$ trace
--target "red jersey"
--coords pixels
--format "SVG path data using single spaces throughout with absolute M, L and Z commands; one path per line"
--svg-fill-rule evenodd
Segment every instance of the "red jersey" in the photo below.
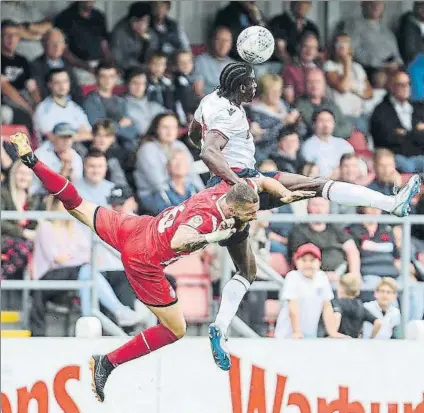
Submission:
M 227 193 L 230 187 L 225 181 L 211 188 L 204 190 L 177 206 L 167 208 L 154 218 L 144 230 L 144 234 L 151 246 L 151 255 L 152 263 L 157 263 L 165 267 L 182 256 L 191 254 L 189 252 L 181 252 L 177 253 L 171 249 L 171 241 L 177 229 L 182 225 L 195 229 L 198 233 L 203 234 L 210 233 L 216 230 L 225 217 L 220 209 L 218 201 Z

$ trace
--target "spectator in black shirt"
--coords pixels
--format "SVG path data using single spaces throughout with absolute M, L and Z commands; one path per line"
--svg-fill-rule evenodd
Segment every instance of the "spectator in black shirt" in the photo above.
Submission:
M 31 118 L 33 114 L 34 106 L 40 102 L 40 96 L 37 85 L 32 75 L 29 63 L 24 57 L 16 54 L 15 51 L 20 40 L 19 29 L 18 25 L 9 19 L 1 22 L 1 97 L 2 105 L 10 107 L 13 112 L 13 123 L 26 125 L 32 135 L 33 130 Z
M 366 309 L 363 304 L 358 298 L 360 291 L 360 280 L 356 275 L 350 274 L 346 274 L 341 277 L 338 288 L 337 293 L 338 298 L 333 300 L 333 308 L 336 315 L 336 319 L 339 324 L 338 332 L 353 338 L 359 338 L 362 334 L 363 323 L 366 321 L 374 325 L 370 338 L 375 338 L 380 329 L 382 324 L 381 320 L 379 320 Z
M 284 41 L 280 46 L 284 51 L 284 56 L 287 52 L 292 58 L 296 55 L 300 40 L 305 33 L 310 32 L 314 33 L 319 41 L 320 34 L 318 27 L 315 23 L 306 17 L 310 10 L 312 5 L 312 1 L 292 1 L 290 4 L 290 10 L 274 17 L 269 24 L 269 28 L 276 40 L 276 46 L 279 47 L 279 41 Z
M 219 10 L 215 18 L 214 27 L 228 27 L 232 34 L 234 41 L 238 38 L 239 34 L 246 28 L 251 26 L 258 25 L 265 26 L 265 21 L 262 13 L 254 1 L 231 1 L 227 6 Z M 232 48 L 229 56 L 235 59 L 240 59 L 237 50 L 236 41 L 232 42 Z
M 130 8 L 127 16 L 126 16 L 116 24 L 111 35 L 111 47 L 116 63 L 120 69 L 127 70 L 138 67 L 143 67 L 145 64 L 149 55 L 154 51 L 158 49 L 158 40 L 155 33 L 150 29 L 150 13 L 151 11 L 150 4 L 146 2 L 135 2 Z
M 94 83 L 94 78 L 89 75 L 94 73 L 94 68 L 98 65 L 99 61 L 111 61 L 112 57 L 109 49 L 108 36 L 104 14 L 98 10 L 94 8 L 95 1 L 74 1 L 70 6 L 63 11 L 55 18 L 54 25 L 63 31 L 67 41 L 68 47 L 65 51 L 64 56 L 72 66 L 82 69 L 77 71 L 77 74 L 81 83 Z
M 68 73 L 71 87 L 70 94 L 73 101 L 80 105 L 82 104 L 83 98 L 81 89 L 72 67 L 69 62 L 63 59 L 66 44 L 63 32 L 59 29 L 55 28 L 50 30 L 43 36 L 42 41 L 44 53 L 32 62 L 32 67 L 33 75 L 37 83 L 42 99 L 44 99 L 50 95 L 46 79 L 51 69 L 63 69 Z
M 180 50 L 186 51 L 190 51 L 190 44 L 186 33 L 179 27 L 178 22 L 167 16 L 171 7 L 171 1 L 151 1 L 151 27 L 155 34 L 158 40 L 158 49 L 169 56 Z
M 148 100 L 156 102 L 163 106 L 167 109 L 176 112 L 176 103 L 175 88 L 171 80 L 164 76 L 167 68 L 167 56 L 161 52 L 156 52 L 150 56 L 148 60 L 148 85 L 146 93 Z
M 194 90 L 194 73 L 193 71 L 194 67 L 192 54 L 188 51 L 179 51 L 176 56 L 176 70 L 174 80 L 175 92 L 177 101 L 181 102 L 182 107 L 184 112 L 187 117 L 193 115 L 200 101 Z
M 398 34 L 398 40 L 400 53 L 406 65 L 413 61 L 418 54 L 424 52 L 424 37 L 422 28 L 424 25 L 424 1 L 415 1 L 414 4 L 413 10 L 404 14 L 401 19 Z
M 270 155 L 270 159 L 274 160 L 277 166 L 279 171 L 293 173 L 299 173 L 302 169 L 305 162 L 300 152 L 300 139 L 295 126 L 289 126 L 284 128 L 280 136 L 277 150 L 272 152 Z

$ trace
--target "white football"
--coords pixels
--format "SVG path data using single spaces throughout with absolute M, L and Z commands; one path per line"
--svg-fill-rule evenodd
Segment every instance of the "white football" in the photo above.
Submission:
M 270 31 L 263 27 L 259 26 L 252 26 L 243 30 L 238 37 L 237 42 L 237 49 L 241 58 L 247 62 L 253 64 L 259 64 L 268 60 L 272 55 L 274 51 L 274 47 L 275 43 L 274 38 Z

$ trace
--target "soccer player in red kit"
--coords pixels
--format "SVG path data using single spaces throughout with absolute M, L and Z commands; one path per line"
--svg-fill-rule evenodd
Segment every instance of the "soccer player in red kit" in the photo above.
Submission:
M 226 239 L 249 222 L 255 219 L 259 204 L 258 192 L 264 190 L 281 197 L 282 201 L 288 203 L 308 195 L 308 193 L 298 192 L 289 193 L 278 181 L 265 177 L 250 179 L 231 187 L 225 182 L 203 191 L 178 206 L 169 208 L 156 217 L 129 215 L 98 206 L 81 198 L 72 184 L 67 179 L 53 171 L 35 157 L 25 133 L 17 133 L 10 137 L 23 163 L 32 169 L 48 191 L 61 201 L 70 214 L 89 227 L 98 234 L 100 238 L 120 252 L 126 275 L 137 296 L 159 318 L 160 324 L 143 331 L 119 348 L 106 355 L 95 355 L 90 359 L 93 381 L 93 389 L 99 401 L 104 401 L 104 388 L 109 375 L 119 365 L 152 352 L 179 339 L 185 334 L 186 328 L 184 317 L 175 292 L 165 276 L 163 268 L 183 256 L 205 247 L 211 243 L 216 243 Z

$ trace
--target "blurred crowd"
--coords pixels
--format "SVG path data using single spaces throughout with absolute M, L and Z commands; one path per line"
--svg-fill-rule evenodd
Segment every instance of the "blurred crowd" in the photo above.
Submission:
M 277 43 L 271 61 L 255 67 L 259 87 L 256 99 L 245 107 L 257 148 L 256 158 L 261 169 L 320 176 L 363 185 L 386 194 L 392 194 L 414 173 L 424 173 L 424 1 L 415 1 L 412 10 L 399 17 L 396 32 L 383 21 L 384 1 L 361 1 L 362 17 L 342 20 L 326 44 L 317 24 L 308 17 L 312 2 L 292 1 L 285 12 L 267 19 L 254 1 L 232 2 L 219 10 L 211 27 L 208 44 L 193 45 L 179 22 L 168 16 L 173 5 L 170 1 L 134 2 L 109 34 L 104 15 L 92 1 L 73 2 L 52 19 L 41 15 L 35 2 L 2 1 L 1 5 L 1 116 L 2 126 L 1 147 L 2 210 L 21 211 L 57 210 L 61 207 L 47 196 L 39 181 L 17 160 L 4 132 L 17 125 L 31 136 L 38 158 L 71 180 L 84 198 L 119 211 L 155 215 L 171 205 L 177 205 L 203 188 L 206 176 L 197 173 L 198 150 L 186 144 L 187 128 L 201 98 L 216 88 L 221 70 L 229 63 L 239 59 L 235 45 L 238 34 L 246 27 L 262 24 L 272 32 Z M 327 303 L 333 302 L 340 333 L 354 336 L 394 338 L 399 321 L 397 294 L 402 291 L 399 253 L 402 241 L 402 227 L 373 223 L 335 225 L 322 223 L 298 224 L 267 222 L 263 220 L 252 226 L 252 238 L 257 254 L 286 279 L 276 335 L 306 337 L 325 335 Z M 27 268 L 35 279 L 87 279 L 90 275 L 90 236 L 71 221 L 44 221 L 19 220 L 1 222 L 1 279 L 22 279 Z M 121 272 L 103 262 L 98 284 L 100 303 L 123 327 L 138 323 L 143 312 Z M 410 260 L 410 319 L 424 318 L 424 289 L 413 286 L 424 279 L 424 225 L 414 225 Z M 243 317 L 261 336 L 271 333 L 276 321 L 266 311 L 278 297 L 270 293 L 252 292 L 247 298 Z M 342 214 L 381 215 L 377 209 L 344 207 L 319 198 L 282 207 L 267 213 L 304 214 Z M 45 331 L 43 316 L 45 303 L 51 298 L 46 291 L 33 295 L 33 334 L 42 336 Z M 87 288 L 79 293 L 82 314 L 90 312 Z M 414 214 L 424 214 L 424 195 L 414 200 Z M 216 252 L 208 251 L 198 259 L 208 267 Z M 350 326 L 349 314 L 357 314 L 356 327 Z M 389 333 L 386 323 L 394 326 Z

